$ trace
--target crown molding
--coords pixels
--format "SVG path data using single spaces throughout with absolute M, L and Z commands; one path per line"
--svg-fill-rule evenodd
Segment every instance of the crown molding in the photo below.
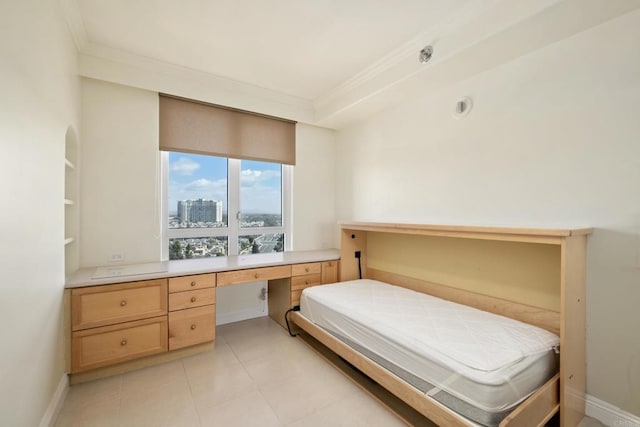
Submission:
M 417 62 L 418 51 L 427 45 L 437 45 L 441 37 L 445 34 L 451 33 L 463 26 L 475 17 L 482 7 L 487 7 L 487 2 L 475 1 L 456 8 L 451 14 L 449 19 L 441 22 L 412 38 L 353 76 L 323 95 L 314 100 L 314 106 L 320 109 L 343 96 L 379 78 L 405 62 L 410 61 L 418 72 L 422 65 Z M 432 61 L 443 56 L 441 52 L 437 52 Z M 500 3 L 501 0 L 490 0 L 492 4 Z
M 417 59 L 418 47 L 410 54 L 409 43 L 386 57 L 387 64 L 377 64 L 314 102 L 316 125 L 337 129 L 342 128 L 405 100 L 421 96 L 430 96 L 445 88 L 564 39 L 640 8 L 640 1 L 624 0 L 613 2 L 606 0 L 522 0 L 517 2 L 494 3 L 495 8 L 483 11 L 457 30 L 433 38 L 434 56 L 427 64 L 420 64 Z
M 89 40 L 77 0 L 57 0 L 78 51 L 79 75 L 154 91 L 158 91 L 226 105 L 304 122 L 312 123 L 314 114 L 311 100 L 298 97 L 205 72 L 93 43 Z
M 80 53 L 88 43 L 88 38 L 81 13 L 76 1 L 77 0 L 58 0 L 61 9 L 77 49 Z
M 451 15 L 449 20 L 441 22 L 416 36 L 348 80 L 314 101 L 318 121 L 322 121 L 337 113 L 369 98 L 383 93 L 393 86 L 415 77 L 429 69 L 471 48 L 483 40 L 494 36 L 548 7 L 564 0 L 521 0 L 517 2 L 498 0 L 472 2 L 457 8 Z M 418 63 L 418 53 L 426 45 L 434 46 L 434 57 L 426 64 Z
M 198 70 L 92 43 L 87 43 L 79 56 L 79 74 L 82 76 L 130 86 L 219 104 L 303 122 L 312 123 L 314 115 L 312 101 Z
M 640 7 L 637 0 L 519 0 L 470 0 L 451 14 L 451 18 L 427 29 L 333 89 L 312 100 L 291 95 L 202 71 L 91 43 L 87 35 L 77 0 L 58 0 L 79 52 L 78 65 L 80 75 L 149 90 L 162 92 L 276 116 L 329 128 L 339 129 L 415 95 L 428 96 L 446 87 L 568 37 Z M 417 60 L 418 51 L 428 44 L 434 45 L 434 56 L 426 65 Z

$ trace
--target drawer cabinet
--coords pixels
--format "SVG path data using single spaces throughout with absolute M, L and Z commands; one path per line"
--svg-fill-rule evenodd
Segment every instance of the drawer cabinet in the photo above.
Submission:
M 169 349 L 172 350 L 201 343 L 215 340 L 215 304 L 201 307 L 172 312 L 169 313 Z
M 290 308 L 300 304 L 300 297 L 303 290 L 307 287 L 337 282 L 338 261 L 328 261 L 326 262 L 310 263 L 293 265 L 290 289 Z
M 152 280 L 71 289 L 71 373 L 77 373 L 168 351 L 168 300 L 167 296 L 168 286 L 167 279 Z
M 122 323 L 116 325 L 106 326 L 73 332 L 72 337 L 72 372 L 80 372 L 167 351 L 168 347 L 167 330 L 167 316 L 163 316 L 154 318 Z
M 301 276 L 293 276 L 291 279 L 291 290 L 301 290 L 307 287 L 322 284 L 321 275 L 320 273 L 316 274 L 313 274 Z
M 285 266 L 269 267 L 232 271 L 217 274 L 217 286 L 222 286 L 260 281 L 270 280 L 290 277 L 292 272 L 290 264 Z
M 169 279 L 169 293 L 179 292 L 207 288 L 214 288 L 216 285 L 216 274 L 202 274 L 200 275 L 194 275 L 170 278 Z
M 334 283 L 338 282 L 338 271 L 339 261 L 327 261 L 322 263 L 321 270 L 322 280 L 321 278 L 323 284 L 327 284 Z
M 208 343 L 216 339 L 216 287 L 261 281 L 268 281 L 269 315 L 285 327 L 284 313 L 295 305 L 299 305 L 302 292 L 307 288 L 325 283 L 332 283 L 338 280 L 338 261 L 326 261 L 253 268 L 167 278 L 71 288 L 65 291 L 65 318 L 67 369 L 75 378 L 94 378 L 177 357 L 211 347 Z M 170 354 L 163 354 L 174 350 L 180 350 Z M 148 358 L 141 362 L 135 359 Z M 117 367 L 109 367 L 116 364 L 123 364 Z
M 297 264 L 292 265 L 290 278 L 286 279 L 273 280 L 269 282 L 268 290 L 269 298 L 269 316 L 284 327 L 286 328 L 285 315 L 287 311 L 295 306 L 300 305 L 300 300 L 303 290 L 309 287 L 329 283 L 334 283 L 338 281 L 338 261 L 321 262 Z
M 129 283 L 73 289 L 71 293 L 72 321 L 72 330 L 75 331 L 140 319 L 155 317 L 167 314 L 167 279 L 161 279 Z
M 169 279 L 169 351 L 215 340 L 215 311 L 217 274 L 204 274 Z
M 290 293 L 290 308 L 294 307 L 295 306 L 300 305 L 300 301 L 302 290 L 292 290 Z
M 173 311 L 215 304 L 216 294 L 215 288 L 209 288 L 198 290 L 181 292 L 169 294 L 169 311 Z
M 301 276 L 311 274 L 321 274 L 321 263 L 307 263 L 305 264 L 296 264 L 291 267 L 291 276 Z

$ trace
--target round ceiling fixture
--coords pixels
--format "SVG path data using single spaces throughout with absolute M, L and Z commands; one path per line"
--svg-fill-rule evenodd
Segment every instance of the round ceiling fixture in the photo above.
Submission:
M 425 47 L 420 51 L 418 58 L 421 63 L 427 63 L 431 58 L 433 54 L 433 46 L 429 45 Z

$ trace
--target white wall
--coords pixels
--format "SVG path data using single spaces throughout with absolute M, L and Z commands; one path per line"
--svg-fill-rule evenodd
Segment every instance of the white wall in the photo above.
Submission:
M 0 322 L 3 326 L 3 343 L 0 355 L 0 426 L 32 426 L 39 424 L 64 373 L 62 302 L 64 282 L 64 178 L 65 134 L 70 126 L 77 135 L 79 119 L 78 82 L 76 75 L 76 51 L 65 24 L 54 1 L 24 0 L 0 3 L 0 94 L 0 141 L 2 152 L 0 159 L 0 264 L 3 277 L 0 286 Z
M 122 253 L 126 256 L 125 263 L 148 262 L 161 260 L 160 223 L 160 199 L 156 195 L 156 186 L 159 182 L 158 141 L 158 93 L 92 79 L 82 78 L 82 121 L 81 230 L 81 267 L 110 264 L 111 254 Z M 294 169 L 293 220 L 293 248 L 297 250 L 337 247 L 334 193 L 335 132 L 299 123 L 297 129 L 297 165 Z M 218 317 L 222 323 L 267 313 L 266 306 L 259 297 L 263 282 L 222 291 L 218 303 Z
M 335 186 L 336 176 L 335 172 L 336 154 L 336 132 L 328 129 L 298 123 L 296 127 L 296 165 L 294 169 L 293 184 L 293 250 L 307 250 L 331 248 L 338 248 L 338 230 L 335 213 Z
M 632 13 L 435 93 L 415 93 L 415 98 L 338 133 L 338 218 L 345 219 L 429 223 L 530 226 L 592 226 L 597 229 L 588 241 L 587 393 L 640 416 L 640 341 L 638 337 L 640 289 L 640 122 L 638 115 L 640 100 L 640 57 L 637 52 L 640 35 L 640 12 Z M 469 116 L 461 121 L 451 116 L 456 98 L 471 95 L 475 105 Z
M 92 79 L 82 78 L 82 160 L 81 197 L 82 201 L 81 220 L 81 263 L 83 267 L 109 264 L 113 253 L 125 253 L 127 263 L 156 261 L 160 259 L 159 212 L 161 202 L 155 191 L 160 179 L 158 156 L 158 108 L 157 93 Z M 302 124 L 297 124 L 297 164 L 294 169 L 293 186 L 293 249 L 300 250 L 337 247 L 334 194 L 335 178 L 335 131 Z
M 113 254 L 124 254 L 124 263 L 140 263 L 160 260 L 161 249 L 160 230 L 160 173 L 158 143 L 158 97 L 157 93 L 90 79 L 82 78 L 82 138 L 83 142 L 81 164 L 82 168 L 81 181 L 81 263 L 83 267 L 109 264 Z

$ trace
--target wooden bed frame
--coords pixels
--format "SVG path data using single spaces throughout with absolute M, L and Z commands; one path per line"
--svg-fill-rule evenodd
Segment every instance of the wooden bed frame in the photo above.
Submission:
M 340 281 L 357 279 L 361 270 L 362 277 L 386 282 L 509 317 L 544 328 L 560 335 L 560 372 L 522 403 L 501 422 L 500 426 L 529 426 L 544 425 L 559 412 L 560 426 L 577 426 L 584 415 L 585 371 L 585 285 L 586 239 L 593 229 L 540 229 L 372 223 L 341 223 L 341 248 Z M 472 426 L 470 422 L 318 327 L 296 312 L 290 317 L 299 327 L 430 420 L 441 426 Z

